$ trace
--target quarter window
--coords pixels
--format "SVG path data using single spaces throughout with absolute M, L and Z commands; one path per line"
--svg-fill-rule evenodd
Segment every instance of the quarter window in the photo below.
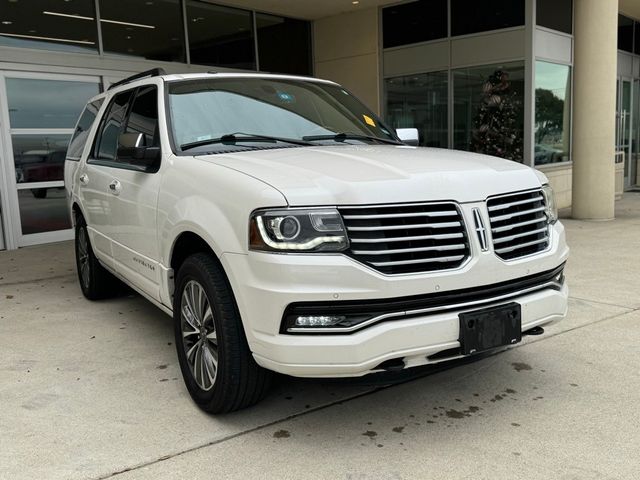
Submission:
M 96 118 L 98 112 L 103 102 L 103 98 L 88 104 L 82 114 L 77 124 L 68 148 L 66 159 L 68 160 L 79 161 L 88 138 L 89 132 Z

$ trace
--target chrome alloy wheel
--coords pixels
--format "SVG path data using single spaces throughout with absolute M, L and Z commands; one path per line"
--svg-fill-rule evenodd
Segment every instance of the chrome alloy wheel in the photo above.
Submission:
M 214 386 L 218 368 L 218 347 L 217 336 L 212 309 L 203 287 L 196 281 L 190 280 L 183 289 L 181 304 L 181 328 L 186 356 L 192 375 L 199 387 L 203 390 L 208 391 Z
M 89 249 L 87 233 L 85 228 L 79 228 L 78 233 L 78 260 L 79 264 L 82 283 L 85 288 L 89 288 L 90 276 Z

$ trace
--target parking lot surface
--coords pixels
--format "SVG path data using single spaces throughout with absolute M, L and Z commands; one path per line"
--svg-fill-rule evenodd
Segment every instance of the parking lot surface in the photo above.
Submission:
M 566 274 L 571 290 L 569 315 L 564 321 L 547 328 L 544 336 L 526 338 L 521 344 L 500 353 L 442 367 L 422 369 L 404 376 L 352 381 L 324 381 L 279 377 L 269 397 L 254 408 L 222 416 L 207 416 L 192 403 L 183 384 L 176 358 L 171 319 L 140 297 L 132 294 L 97 303 L 83 299 L 76 278 L 71 242 L 0 253 L 0 479 L 314 478 L 323 479 L 638 479 L 640 463 L 640 194 L 628 193 L 617 205 L 617 219 L 608 223 L 564 220 L 572 252 Z

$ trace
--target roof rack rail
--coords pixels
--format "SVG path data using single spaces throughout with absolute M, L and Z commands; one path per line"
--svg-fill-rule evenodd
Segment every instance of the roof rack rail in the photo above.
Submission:
M 162 68 L 155 68 L 136 74 L 114 83 L 109 86 L 108 91 L 114 88 L 131 82 L 142 78 L 149 77 L 161 76 L 166 74 L 166 71 Z

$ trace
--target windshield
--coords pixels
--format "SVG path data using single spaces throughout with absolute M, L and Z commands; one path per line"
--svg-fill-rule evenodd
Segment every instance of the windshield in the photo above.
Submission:
M 171 121 L 174 143 L 184 151 L 189 150 L 189 154 L 201 154 L 207 152 L 229 152 L 241 149 L 299 146 L 303 144 L 370 143 L 393 143 L 398 141 L 393 133 L 366 107 L 348 92 L 337 85 L 311 81 L 264 78 L 243 78 L 237 77 L 173 82 L 168 86 Z

